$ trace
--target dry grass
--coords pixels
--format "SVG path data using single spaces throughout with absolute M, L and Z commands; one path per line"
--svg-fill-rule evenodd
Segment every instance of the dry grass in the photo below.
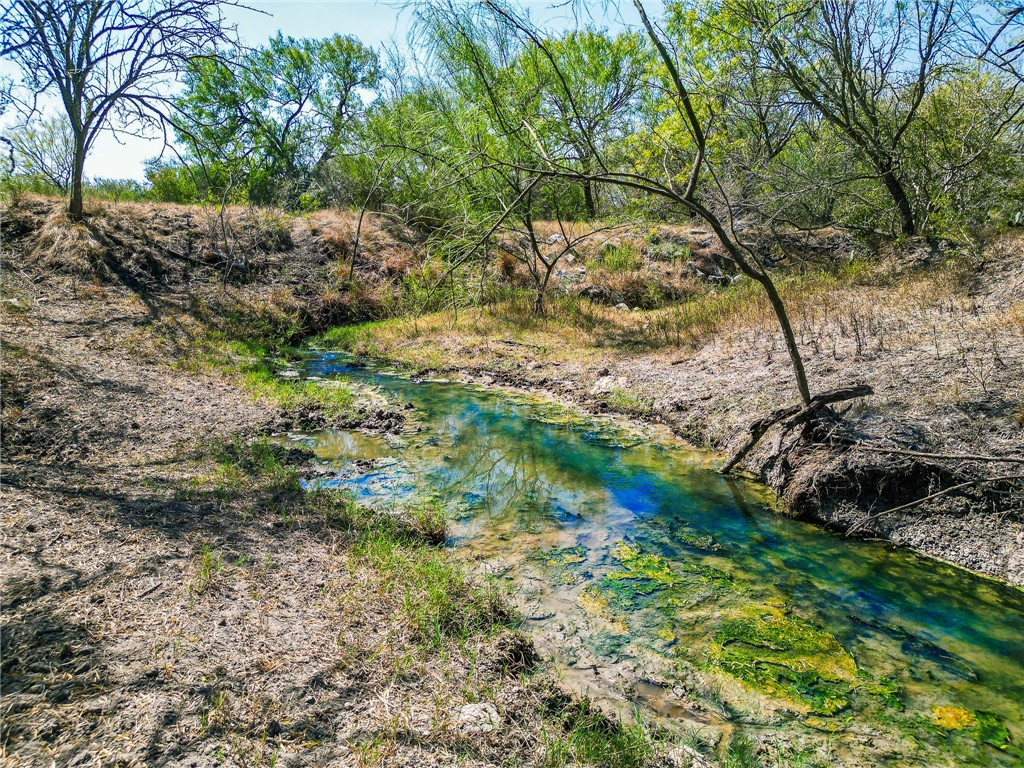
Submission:
M 356 265 L 357 269 L 380 273 L 391 278 L 406 274 L 423 263 L 424 256 L 419 237 L 410 229 L 394 221 L 372 213 L 365 214 L 360 228 L 358 212 L 329 209 L 308 214 L 308 224 L 310 233 L 324 242 L 331 252 L 339 261 L 335 274 L 339 278 L 347 277 L 358 227 L 359 231 L 359 252 Z
M 33 247 L 29 254 L 34 266 L 45 271 L 82 277 L 90 277 L 105 270 L 102 261 L 105 250 L 91 229 L 83 223 L 73 223 L 64 209 L 55 209 L 45 219 L 36 232 Z

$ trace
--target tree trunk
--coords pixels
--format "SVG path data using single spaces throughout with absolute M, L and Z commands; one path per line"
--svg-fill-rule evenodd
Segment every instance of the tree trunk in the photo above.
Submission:
M 84 138 L 76 137 L 74 143 L 74 149 L 69 209 L 69 214 L 72 220 L 81 221 L 84 217 L 83 194 L 83 185 L 85 154 Z
M 895 202 L 900 217 L 902 234 L 912 236 L 916 234 L 917 230 L 913 210 L 909 199 L 899 180 L 891 169 L 883 169 L 882 178 L 887 190 Z
M 806 372 L 792 326 L 788 317 L 788 313 L 775 285 L 767 274 L 753 274 L 747 273 L 761 284 L 771 304 L 783 334 L 791 361 L 798 390 L 805 405 L 811 403 L 811 397 Z
M 593 220 L 596 216 L 596 209 L 597 203 L 595 185 L 593 181 L 588 178 L 583 178 L 582 183 L 585 209 L 587 220 Z M 581 151 L 581 167 L 584 175 L 589 176 L 592 169 L 592 158 Z
M 584 199 L 585 207 L 588 220 L 593 220 L 596 216 L 596 203 L 592 181 L 588 179 L 583 182 Z

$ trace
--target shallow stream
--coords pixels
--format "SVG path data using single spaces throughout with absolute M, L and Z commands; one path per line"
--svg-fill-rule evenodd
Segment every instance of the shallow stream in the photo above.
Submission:
M 329 468 L 323 483 L 349 489 L 365 502 L 382 505 L 439 504 L 452 516 L 450 544 L 471 566 L 511 581 L 537 643 L 556 663 L 568 685 L 620 708 L 649 707 L 667 724 L 694 730 L 723 749 L 737 727 L 774 744 L 781 753 L 801 753 L 843 765 L 1023 765 L 1024 752 L 1024 592 L 881 543 L 853 540 L 777 514 L 765 489 L 715 474 L 710 456 L 696 452 L 654 428 L 629 427 L 541 400 L 442 381 L 416 381 L 320 352 L 301 362 L 300 375 L 376 386 L 393 401 L 412 404 L 415 430 L 387 438 L 340 430 L 289 437 L 310 445 Z

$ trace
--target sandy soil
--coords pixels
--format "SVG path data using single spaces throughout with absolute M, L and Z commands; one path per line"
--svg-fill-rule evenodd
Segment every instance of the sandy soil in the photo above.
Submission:
M 85 293 L 66 282 L 40 284 L 8 272 L 3 316 L 4 440 L 2 519 L 3 595 L 3 686 L 0 764 L 13 766 L 130 765 L 496 765 L 517 754 L 526 765 L 541 759 L 542 714 L 557 695 L 545 677 L 522 677 L 515 671 L 525 652 L 519 635 L 482 633 L 459 645 L 424 651 L 401 618 L 404 593 L 353 552 L 349 538 L 287 494 L 245 476 L 226 488 L 207 452 L 215 440 L 251 436 L 281 419 L 276 407 L 243 395 L 235 381 L 212 373 L 188 373 L 162 357 L 150 334 L 155 318 L 191 301 L 188 293 L 138 294 L 122 287 L 92 287 Z

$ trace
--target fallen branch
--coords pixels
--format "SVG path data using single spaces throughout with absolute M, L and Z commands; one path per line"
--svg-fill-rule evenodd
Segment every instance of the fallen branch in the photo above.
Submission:
M 908 456 L 941 460 L 952 460 L 1003 463 L 1015 463 L 1024 464 L 1024 457 L 1014 456 L 993 456 L 966 454 L 940 454 L 901 449 L 876 447 L 864 445 L 856 441 L 849 440 L 854 449 L 877 453 Z
M 847 537 L 862 529 L 869 523 L 883 516 L 914 507 L 939 497 L 970 487 L 992 483 L 1024 479 L 1024 473 L 1014 475 L 1006 475 L 988 478 L 981 478 L 960 483 L 911 502 L 876 513 L 853 525 L 846 532 Z
M 770 414 L 755 421 L 749 426 L 749 437 L 730 459 L 718 471 L 722 474 L 727 474 L 742 461 L 770 428 L 783 420 L 788 419 L 782 430 L 779 441 L 780 446 L 783 436 L 795 428 L 810 421 L 823 408 L 834 403 L 873 394 L 873 390 L 869 385 L 861 384 L 825 392 L 814 396 L 806 406 L 797 405 L 775 410 Z

